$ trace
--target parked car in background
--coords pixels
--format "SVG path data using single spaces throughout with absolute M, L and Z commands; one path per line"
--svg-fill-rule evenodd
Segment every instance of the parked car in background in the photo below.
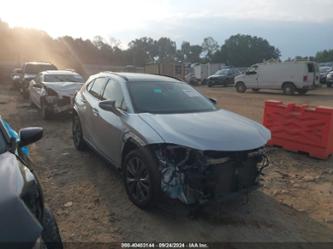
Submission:
M 329 66 L 322 66 L 319 68 L 320 72 L 320 83 L 325 84 L 326 82 L 327 74 L 333 70 L 333 68 Z
M 29 96 L 31 103 L 41 110 L 42 115 L 43 119 L 48 119 L 54 114 L 72 111 L 73 101 L 74 95 L 79 91 L 83 84 L 84 80 L 81 75 L 77 73 L 72 71 L 58 70 L 52 70 L 48 71 L 44 71 L 38 74 L 29 84 L 28 90 Z
M 292 95 L 296 93 L 302 94 L 306 94 L 308 90 L 314 89 L 320 86 L 319 78 L 320 78 L 319 68 L 317 63 L 308 61 L 293 61 L 291 62 L 280 62 L 256 64 L 250 67 L 244 74 L 240 75 L 235 78 L 235 87 L 238 92 L 244 93 L 247 89 L 251 89 L 254 91 L 258 91 L 262 89 L 282 90 L 285 95 Z
M 186 83 L 169 77 L 145 74 L 119 73 L 106 72 L 91 76 L 75 97 L 72 128 L 74 145 L 78 150 L 82 150 L 88 145 L 122 171 L 125 187 L 130 200 L 140 208 L 146 208 L 157 202 L 163 193 L 170 198 L 179 200 L 186 205 L 198 205 L 211 200 L 218 200 L 256 188 L 261 171 L 268 165 L 263 148 L 270 138 L 270 131 L 258 123 L 231 112 L 219 109 L 213 104 L 217 102 L 209 99 Z
M 11 79 L 14 86 L 17 87 L 22 75 L 22 69 L 20 68 L 15 68 L 12 72 L 10 76 Z
M 211 87 L 217 85 L 221 85 L 226 86 L 235 84 L 234 83 L 234 78 L 241 73 L 240 72 L 240 71 L 236 69 L 232 68 L 226 68 L 216 72 L 216 73 L 208 77 L 207 82 L 208 87 Z
M 327 74 L 326 79 L 327 88 L 328 87 L 332 87 L 333 83 L 333 71 L 331 71 Z
M 28 151 L 21 149 L 41 139 L 43 132 L 43 128 L 27 128 L 20 130 L 18 135 L 5 120 L 0 117 L 0 222 L 0 242 L 1 248 L 33 248 L 62 249 L 63 247 L 57 224 L 51 212 L 46 206 L 44 202 L 42 190 L 35 173 L 32 171 L 33 165 L 28 156 Z
M 28 92 L 29 82 L 37 76 L 40 72 L 50 70 L 57 70 L 56 66 L 52 64 L 43 62 L 28 62 L 23 65 L 22 74 L 22 76 L 19 83 L 20 91 L 23 95 L 24 97 L 28 97 Z

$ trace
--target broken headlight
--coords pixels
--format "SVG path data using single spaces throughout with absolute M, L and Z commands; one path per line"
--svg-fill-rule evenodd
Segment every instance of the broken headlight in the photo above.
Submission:
M 202 151 L 176 145 L 162 145 L 154 151 L 158 159 L 161 175 L 161 188 L 170 198 L 178 199 L 187 204 L 191 204 L 203 202 L 213 198 L 218 197 L 248 189 L 257 184 L 258 177 L 264 168 L 268 166 L 268 161 L 263 150 L 259 150 L 236 152 Z

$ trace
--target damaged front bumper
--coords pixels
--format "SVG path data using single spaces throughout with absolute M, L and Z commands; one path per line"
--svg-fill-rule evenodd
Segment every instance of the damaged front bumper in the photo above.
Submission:
M 56 96 L 46 96 L 45 99 L 46 106 L 48 110 L 49 111 L 53 113 L 59 113 L 68 112 L 72 110 L 73 106 L 73 98 L 70 96 L 60 96 L 62 97 Z
M 263 149 L 259 149 L 250 151 L 234 152 L 200 151 L 175 145 L 161 145 L 154 146 L 153 150 L 158 161 L 161 174 L 161 190 L 173 199 L 177 199 L 188 205 L 205 203 L 210 200 L 224 200 L 236 195 L 253 190 L 259 186 L 259 179 L 263 169 L 269 165 L 268 160 Z

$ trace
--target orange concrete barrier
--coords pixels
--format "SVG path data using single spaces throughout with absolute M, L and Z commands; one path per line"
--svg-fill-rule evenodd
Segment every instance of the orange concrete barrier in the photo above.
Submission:
M 295 152 L 307 152 L 310 156 L 322 159 L 327 159 L 333 152 L 333 108 L 324 106 L 312 107 L 307 105 L 285 104 L 279 101 L 269 100 L 265 102 L 265 106 L 263 124 L 272 132 L 272 138 L 268 144 L 279 146 L 287 150 Z

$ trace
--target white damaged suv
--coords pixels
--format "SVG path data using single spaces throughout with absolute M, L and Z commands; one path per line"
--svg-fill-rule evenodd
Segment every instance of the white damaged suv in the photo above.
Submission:
M 52 115 L 57 113 L 68 112 L 72 110 L 73 96 L 79 91 L 83 84 L 84 80 L 81 75 L 77 73 L 72 71 L 62 70 L 52 70 L 48 71 L 45 71 L 38 74 L 35 79 L 30 82 L 28 90 L 31 104 L 37 106 L 41 111 L 43 119 L 49 119 Z

